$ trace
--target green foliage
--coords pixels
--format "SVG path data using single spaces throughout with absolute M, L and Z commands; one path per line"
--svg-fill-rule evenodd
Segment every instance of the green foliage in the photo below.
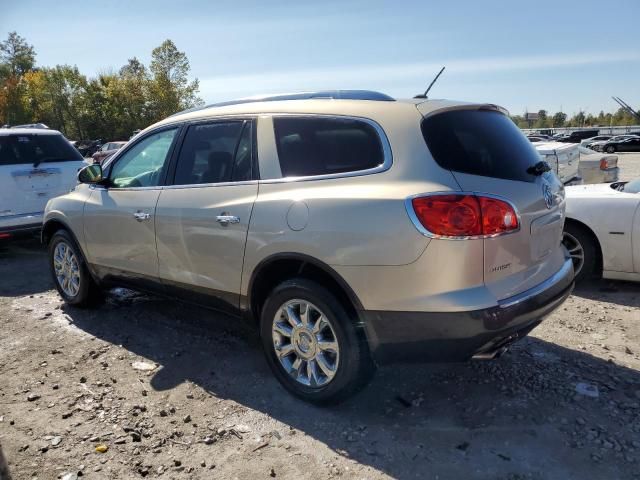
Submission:
M 538 128 L 583 127 L 598 127 L 621 126 L 637 125 L 639 123 L 637 119 L 620 107 L 614 114 L 601 111 L 598 115 L 588 114 L 582 111 L 575 114 L 569 118 L 565 112 L 556 112 L 550 118 L 546 110 L 540 110 L 538 113 L 538 120 L 531 125 L 520 115 L 512 115 L 511 118 L 519 128 Z
M 179 51 L 172 41 L 167 40 L 153 50 L 151 64 L 148 68 L 134 56 L 116 73 L 103 73 L 94 78 L 87 78 L 75 66 L 63 65 L 35 68 L 35 51 L 25 40 L 14 32 L 0 46 L 0 124 L 36 123 L 41 122 L 61 131 L 70 139 L 88 139 L 127 140 L 134 130 L 143 128 L 181 110 L 199 105 L 203 102 L 198 97 L 198 80 L 188 80 L 190 68 L 186 54 Z

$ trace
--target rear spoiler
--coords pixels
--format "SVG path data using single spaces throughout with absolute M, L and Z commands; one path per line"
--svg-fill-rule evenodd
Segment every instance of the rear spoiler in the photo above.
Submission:
M 483 104 L 467 103 L 442 100 L 428 100 L 416 104 L 416 107 L 423 117 L 425 117 L 449 111 L 462 110 L 481 110 L 496 111 L 508 116 L 509 114 L 508 110 L 498 105 L 489 103 Z

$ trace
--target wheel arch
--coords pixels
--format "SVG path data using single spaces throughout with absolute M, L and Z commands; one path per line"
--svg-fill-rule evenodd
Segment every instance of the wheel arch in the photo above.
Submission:
M 578 227 L 582 229 L 591 237 L 594 242 L 596 252 L 597 256 L 596 261 L 596 267 L 598 274 L 601 274 L 603 267 L 603 254 L 600 240 L 598 236 L 593 229 L 583 222 L 574 218 L 567 217 L 565 221 L 565 225 L 573 225 Z
M 248 286 L 246 308 L 255 322 L 259 322 L 261 308 L 268 295 L 276 285 L 287 279 L 295 277 L 301 277 L 316 281 L 336 295 L 356 321 L 360 322 L 359 311 L 363 310 L 363 306 L 355 292 L 341 276 L 330 266 L 314 257 L 304 254 L 290 252 L 274 254 L 262 260 L 253 271 Z

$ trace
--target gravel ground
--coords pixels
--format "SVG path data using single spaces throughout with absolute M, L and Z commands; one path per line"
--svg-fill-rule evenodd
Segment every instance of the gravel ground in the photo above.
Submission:
M 581 288 L 537 329 L 498 360 L 450 365 L 399 365 L 382 368 L 365 391 L 341 406 L 324 409 L 310 406 L 287 395 L 268 371 L 254 334 L 227 317 L 176 302 L 121 290 L 112 291 L 105 304 L 93 311 L 66 307 L 52 288 L 43 249 L 35 241 L 0 249 L 0 465 L 4 454 L 13 479 L 113 478 L 328 479 L 436 478 L 441 479 L 640 479 L 640 284 L 601 281 Z M 640 176 L 640 155 L 622 154 L 622 179 Z

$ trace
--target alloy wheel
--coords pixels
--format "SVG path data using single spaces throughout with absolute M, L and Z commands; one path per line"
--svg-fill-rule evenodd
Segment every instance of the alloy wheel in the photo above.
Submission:
M 294 299 L 286 302 L 277 310 L 272 325 L 272 339 L 277 359 L 286 372 L 296 381 L 306 386 L 316 388 L 325 386 L 335 377 L 339 363 L 339 347 L 336 335 L 329 319 L 317 306 L 305 300 Z
M 564 232 L 563 237 L 563 243 L 567 249 L 569 253 L 573 263 L 575 277 L 579 274 L 583 267 L 585 262 L 584 253 L 584 249 L 582 245 L 578 240 L 578 239 L 569 233 Z
M 78 293 L 80 289 L 80 268 L 77 256 L 69 245 L 64 242 L 59 242 L 55 247 L 53 259 L 54 271 L 58 284 L 65 294 L 70 297 L 75 297 Z

